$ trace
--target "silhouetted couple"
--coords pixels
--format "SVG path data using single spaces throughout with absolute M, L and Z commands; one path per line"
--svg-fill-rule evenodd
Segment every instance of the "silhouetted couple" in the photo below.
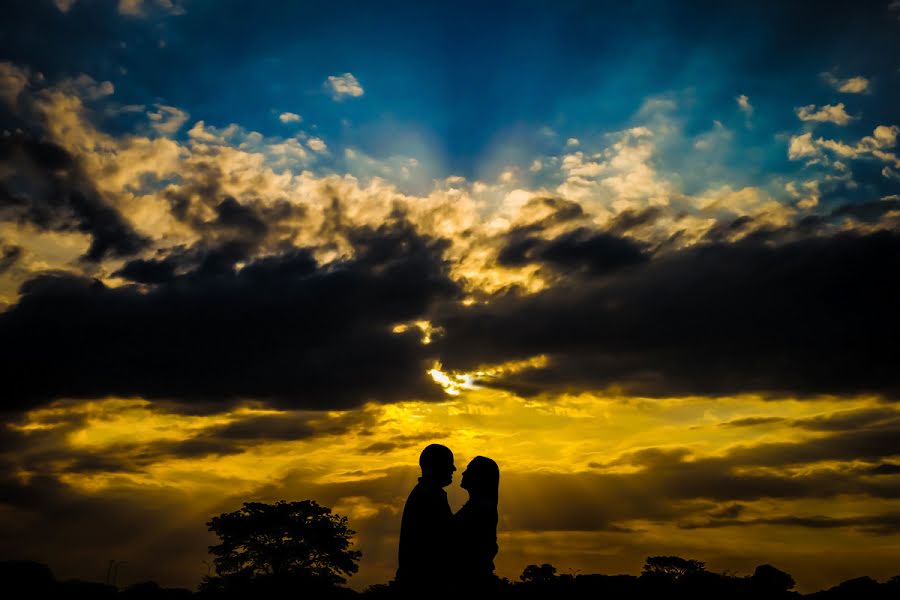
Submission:
M 400 590 L 411 595 L 438 596 L 454 591 L 472 591 L 485 588 L 493 584 L 494 558 L 498 551 L 496 535 L 499 479 L 499 468 L 493 460 L 480 456 L 474 458 L 463 473 L 460 485 L 469 492 L 469 499 L 456 514 L 452 513 L 444 487 L 450 484 L 456 469 L 450 448 L 433 443 L 424 449 L 419 458 L 422 475 L 408 497 L 402 517 L 399 546 L 399 565 L 395 582 Z

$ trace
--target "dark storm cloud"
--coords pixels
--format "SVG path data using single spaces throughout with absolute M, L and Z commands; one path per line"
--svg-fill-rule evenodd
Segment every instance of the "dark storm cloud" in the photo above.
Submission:
M 255 240 L 233 239 L 217 243 L 200 242 L 190 247 L 181 246 L 157 252 L 158 258 L 135 259 L 128 262 L 120 269 L 113 274 L 136 283 L 149 284 L 172 283 L 180 275 L 185 280 L 197 281 L 215 276 L 227 277 L 234 274 L 237 263 L 251 259 L 258 246 Z M 316 270 L 316 262 L 309 250 L 293 248 L 289 250 L 273 261 L 271 258 L 259 261 L 256 267 L 268 268 L 263 264 L 279 264 L 283 261 L 292 261 L 295 274 L 305 272 L 311 273 Z
M 505 236 L 497 256 L 499 265 L 511 267 L 534 263 L 541 263 L 563 272 L 584 272 L 590 275 L 600 275 L 627 266 L 643 262 L 648 259 L 644 245 L 621 234 L 641 225 L 654 217 L 656 213 L 652 211 L 637 213 L 631 211 L 616 218 L 608 231 L 598 231 L 585 227 L 579 227 L 548 239 L 545 233 L 547 229 L 562 224 L 580 220 L 585 216 L 582 206 L 570 201 L 549 197 L 531 199 L 521 210 L 524 215 L 550 212 L 537 221 L 512 228 Z
M 882 408 L 870 408 L 857 410 L 843 411 L 802 419 L 798 419 L 791 422 L 791 426 L 817 431 L 850 431 L 874 426 L 895 425 L 900 425 L 900 412 L 888 407 Z
M 360 411 L 351 411 L 326 415 L 318 412 L 300 411 L 289 411 L 281 413 L 238 417 L 230 423 L 206 429 L 189 439 L 171 443 L 154 444 L 150 449 L 147 464 L 173 458 L 186 458 L 211 455 L 236 454 L 271 442 L 296 441 L 345 435 L 351 432 L 364 432 L 366 427 L 372 424 L 374 417 L 368 413 Z
M 398 449 L 407 448 L 419 445 L 425 442 L 442 439 L 448 437 L 446 432 L 429 431 L 413 435 L 393 435 L 389 441 L 383 441 L 375 442 L 361 449 L 362 454 L 386 454 L 394 451 Z
M 725 458 L 707 457 L 688 461 L 674 457 L 667 461 L 646 466 L 636 474 L 599 474 L 607 484 L 637 485 L 652 495 L 671 500 L 705 499 L 719 502 L 752 501 L 766 498 L 799 499 L 810 497 L 832 497 L 851 494 L 890 499 L 900 498 L 900 481 L 882 481 L 865 478 L 865 472 L 824 468 L 795 473 L 773 469 L 762 471 L 735 471 L 752 466 L 752 461 L 742 460 L 730 456 Z
M 781 417 L 748 417 L 733 420 L 731 421 L 720 423 L 719 426 L 726 427 L 749 427 L 758 425 L 775 423 L 784 421 L 785 419 Z
M 316 429 L 309 421 L 295 417 L 279 415 L 264 415 L 238 420 L 215 429 L 207 434 L 211 437 L 219 437 L 234 440 L 252 440 L 259 439 L 282 440 L 297 440 L 312 436 L 316 433 Z
M 4 245 L 0 239 L 0 276 L 15 265 L 21 257 L 23 252 L 22 247 L 13 245 Z
M 504 294 L 489 303 L 443 313 L 433 321 L 447 332 L 438 342 L 445 368 L 466 371 L 480 365 L 546 354 L 549 365 L 481 383 L 506 388 L 524 394 L 621 386 L 626 393 L 653 395 L 760 393 L 805 395 L 818 393 L 847 394 L 874 392 L 895 399 L 900 391 L 897 342 L 900 337 L 900 278 L 900 234 L 887 231 L 808 236 L 789 228 L 783 232 L 771 231 L 733 243 L 710 243 L 657 255 L 651 260 L 603 277 L 572 276 L 535 295 Z M 542 242 L 518 248 L 518 257 L 544 247 Z
M 130 261 L 112 275 L 138 283 L 149 284 L 156 284 L 170 282 L 176 276 L 176 269 L 180 264 L 178 257 L 171 253 L 160 259 L 137 259 Z
M 832 218 L 848 217 L 859 221 L 874 222 L 879 220 L 887 213 L 900 210 L 900 200 L 894 199 L 887 199 L 877 201 L 852 204 L 845 204 L 834 209 L 831 213 Z
M 891 475 L 900 474 L 900 464 L 890 463 L 882 463 L 866 471 L 866 474 L 875 475 Z
M 735 518 L 746 511 L 746 506 L 739 504 L 730 504 L 714 511 L 710 511 L 709 515 L 716 518 Z
M 329 438 L 351 434 L 364 436 L 377 419 L 377 415 L 368 411 L 352 410 L 342 412 L 298 411 L 258 414 L 232 413 L 230 422 L 185 432 L 186 438 L 112 443 L 101 447 L 73 446 L 69 441 L 72 435 L 88 425 L 88 421 L 103 416 L 62 411 L 56 422 L 44 417 L 39 428 L 21 428 L 29 423 L 29 418 L 24 416 L 11 420 L 9 425 L 0 428 L 0 461 L 8 459 L 18 464 L 16 469 L 33 473 L 56 474 L 128 473 L 145 472 L 148 467 L 173 460 L 237 454 L 275 442 L 309 440 L 317 437 L 325 444 Z M 436 432 L 417 436 L 398 436 L 397 444 L 413 444 L 420 440 L 440 437 Z M 172 415 L 167 411 L 160 411 L 153 405 L 152 412 L 161 416 Z
M 223 192 L 223 182 L 227 181 L 227 175 L 213 162 L 200 162 L 181 175 L 179 186 L 163 193 L 173 217 L 193 229 L 203 241 L 194 247 L 170 249 L 164 257 L 132 261 L 118 273 L 122 276 L 141 283 L 159 283 L 174 275 L 176 271 L 186 271 L 201 258 L 223 261 L 222 266 L 229 269 L 236 262 L 249 260 L 263 249 L 269 254 L 288 251 L 293 248 L 292 240 L 296 234 L 296 221 L 306 218 L 306 206 L 282 199 L 264 202 L 251 195 L 239 201 Z
M 392 333 L 392 325 L 421 317 L 435 300 L 456 296 L 457 288 L 449 279 L 442 256 L 446 243 L 418 236 L 408 223 L 398 219 L 375 229 L 361 228 L 347 233 L 358 251 L 354 259 L 319 267 L 304 250 L 258 259 L 236 272 L 229 259 L 216 261 L 207 256 L 195 270 L 144 291 L 132 285 L 111 289 L 101 283 L 67 274 L 44 274 L 22 285 L 20 301 L 0 316 L 0 376 L 5 381 L 5 409 L 24 408 L 59 397 L 92 398 L 114 395 L 225 403 L 242 398 L 256 398 L 287 406 L 331 408 L 355 406 L 367 401 L 439 397 L 441 391 L 425 374 L 435 356 L 430 346 L 422 346 L 418 332 Z
M 715 528 L 737 526 L 770 525 L 803 527 L 814 529 L 828 529 L 850 527 L 856 528 L 865 533 L 873 535 L 892 535 L 900 532 L 900 512 L 848 517 L 808 516 L 785 515 L 770 517 L 743 519 L 723 518 L 704 521 L 678 523 L 679 528 L 686 529 Z
M 164 191 L 162 196 L 168 202 L 171 214 L 178 220 L 190 226 L 208 241 L 241 240 L 250 245 L 258 244 L 270 234 L 295 233 L 289 225 L 283 225 L 284 221 L 293 217 L 302 218 L 306 215 L 306 207 L 283 199 L 264 203 L 253 197 L 237 200 L 223 191 L 223 182 L 227 181 L 227 176 L 215 162 L 200 162 L 182 174 L 178 188 Z M 211 213 L 215 218 L 208 218 Z
M 621 235 L 635 231 L 646 225 L 651 225 L 664 213 L 659 207 L 651 207 L 639 210 L 631 209 L 625 210 L 613 217 L 607 227 L 609 233 Z
M 825 461 L 860 461 L 873 462 L 900 455 L 900 425 L 896 420 L 900 412 L 895 410 L 893 419 L 886 417 L 881 421 L 859 429 L 846 429 L 836 428 L 826 435 L 798 441 L 765 442 L 752 445 L 739 445 L 732 448 L 722 457 L 699 458 L 689 462 L 690 468 L 698 465 L 711 471 L 725 471 L 740 467 L 764 467 L 770 469 L 779 469 L 799 465 L 809 465 Z M 594 464 L 594 468 L 622 465 L 640 466 L 649 469 L 670 468 L 673 463 L 682 463 L 692 454 L 688 448 L 663 448 L 651 447 L 626 453 L 606 464 Z M 864 466 L 858 473 L 870 474 L 873 469 Z M 886 464 L 882 466 L 884 474 L 889 473 L 892 465 Z M 808 420 L 799 420 L 804 423 Z
M 528 228 L 514 230 L 510 233 L 506 244 L 498 253 L 498 262 L 505 266 L 519 266 L 533 262 L 545 263 L 560 271 L 583 271 L 592 275 L 599 275 L 614 271 L 620 268 L 641 263 L 648 260 L 642 245 L 630 239 L 605 233 L 592 232 L 584 227 L 558 236 L 550 240 L 530 235 Z
M 726 222 L 720 221 L 715 223 L 704 236 L 705 240 L 711 242 L 723 242 L 728 240 L 730 236 L 743 233 L 753 225 L 753 217 L 744 215 Z
M 878 428 L 843 431 L 829 436 L 808 440 L 801 443 L 787 442 L 772 442 L 749 447 L 737 447 L 728 453 L 729 460 L 746 465 L 780 466 L 825 461 L 876 460 L 880 458 L 900 455 L 900 424 L 894 422 Z
M 77 231 L 92 236 L 91 244 L 83 259 L 96 263 L 108 257 L 126 257 L 134 254 L 147 245 L 147 240 L 137 233 L 118 211 L 107 203 L 81 170 L 76 159 L 60 146 L 21 135 L 0 136 L 0 220 L 32 225 L 43 231 Z
M 241 204 L 231 197 L 225 197 L 216 207 L 216 223 L 221 226 L 235 228 L 254 236 L 263 236 L 268 230 L 268 224 L 251 208 Z
M 884 407 L 842 411 L 800 419 L 791 420 L 784 417 L 767 416 L 763 417 L 746 417 L 720 423 L 720 427 L 747 427 L 777 423 L 784 423 L 792 427 L 817 431 L 850 431 L 873 426 L 880 426 L 900 423 L 900 413 L 892 408 Z

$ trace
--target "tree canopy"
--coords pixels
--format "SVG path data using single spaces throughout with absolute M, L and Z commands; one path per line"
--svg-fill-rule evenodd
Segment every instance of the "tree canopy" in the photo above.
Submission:
M 643 568 L 643 572 L 649 575 L 662 575 L 677 579 L 689 574 L 700 573 L 704 571 L 705 563 L 701 561 L 686 559 L 676 556 L 651 556 L 646 559 L 645 564 Z
M 526 566 L 519 578 L 524 582 L 529 583 L 545 583 L 553 581 L 555 575 L 557 570 L 553 565 L 546 563 L 539 566 L 532 564 Z
M 215 556 L 214 563 L 219 578 L 247 580 L 258 578 L 302 578 L 332 585 L 344 583 L 345 577 L 357 573 L 361 552 L 350 549 L 352 536 L 357 532 L 349 529 L 347 518 L 333 513 L 313 500 L 287 502 L 282 500 L 274 504 L 247 502 L 239 510 L 214 517 L 207 523 L 209 530 L 219 536 L 221 543 L 209 547 L 209 552 Z

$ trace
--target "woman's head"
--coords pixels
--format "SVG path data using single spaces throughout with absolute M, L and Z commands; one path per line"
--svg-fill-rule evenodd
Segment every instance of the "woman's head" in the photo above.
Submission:
M 499 480 L 499 468 L 494 460 L 481 456 L 477 456 L 470 461 L 462 475 L 461 487 L 469 491 L 470 495 L 475 496 L 484 496 L 494 498 L 498 496 Z

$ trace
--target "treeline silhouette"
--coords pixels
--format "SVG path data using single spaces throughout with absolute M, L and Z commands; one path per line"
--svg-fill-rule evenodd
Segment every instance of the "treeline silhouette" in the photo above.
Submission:
M 58 581 L 47 564 L 25 560 L 0 560 L 0 594 L 7 598 L 54 598 L 178 600 L 192 598 L 262 599 L 303 598 L 388 600 L 402 597 L 393 582 L 374 585 L 361 592 L 346 587 L 346 578 L 357 572 L 361 553 L 350 549 L 353 532 L 346 519 L 311 500 L 299 502 L 245 503 L 241 509 L 212 518 L 206 525 L 221 538 L 221 543 L 208 548 L 214 559 L 216 574 L 204 576 L 197 591 L 180 588 L 164 588 L 151 581 L 133 584 L 121 589 L 112 584 L 77 580 Z M 867 576 L 851 579 L 828 589 L 805 595 L 794 590 L 795 582 L 791 575 L 769 564 L 759 565 L 752 575 L 743 576 L 707 571 L 704 562 L 675 556 L 649 556 L 640 575 L 560 574 L 552 564 L 527 565 L 517 581 L 496 577 L 482 590 L 487 597 L 515 600 L 552 598 L 566 600 L 633 597 L 748 600 L 789 598 L 828 599 L 900 599 L 900 574 L 881 583 Z M 453 597 L 453 581 L 435 582 L 433 597 Z
M 561 574 L 550 564 L 527 566 L 517 582 L 498 577 L 488 597 L 527 600 L 549 598 L 571 600 L 636 597 L 640 598 L 753 599 L 890 599 L 900 598 L 900 574 L 882 583 L 866 576 L 848 580 L 828 589 L 803 595 L 791 589 L 795 583 L 790 575 L 770 565 L 760 565 L 752 575 L 742 577 L 705 571 L 700 561 L 691 561 L 675 556 L 648 557 L 647 563 L 654 561 L 692 562 L 700 565 L 699 569 L 680 573 L 646 570 L 641 575 Z M 58 581 L 46 564 L 32 561 L 0 561 L 0 593 L 7 598 L 117 599 L 176 600 L 211 598 L 255 599 L 278 598 L 353 598 L 379 600 L 399 597 L 391 584 L 376 584 L 361 592 L 339 585 L 326 585 L 299 577 L 263 577 L 238 589 L 205 589 L 194 591 L 182 588 L 165 588 L 151 581 L 132 584 L 120 589 L 110 584 L 78 580 Z

